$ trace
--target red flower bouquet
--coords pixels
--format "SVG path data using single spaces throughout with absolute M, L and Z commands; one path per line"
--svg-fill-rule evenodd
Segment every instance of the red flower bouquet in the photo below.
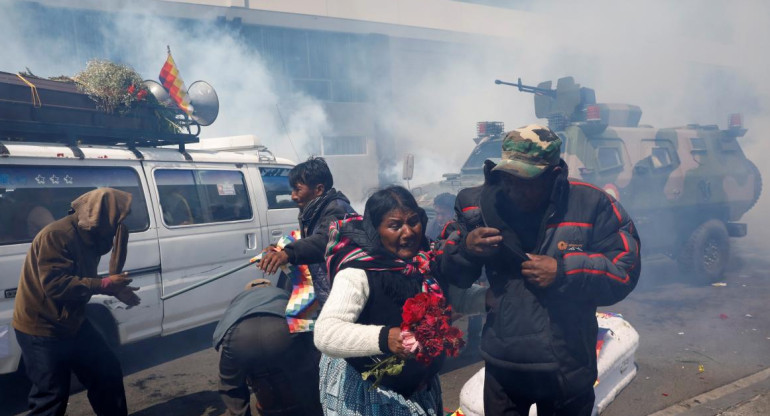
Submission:
M 450 322 L 451 312 L 451 306 L 446 304 L 445 299 L 441 294 L 433 292 L 418 293 L 412 298 L 407 299 L 402 308 L 402 322 L 401 326 L 402 344 L 406 350 L 415 355 L 416 360 L 426 366 L 443 354 L 449 356 L 456 357 L 464 344 L 462 331 L 452 326 Z M 368 371 L 362 373 L 364 380 L 371 376 L 375 377 L 373 388 L 377 387 L 382 378 L 386 375 L 397 375 L 401 373 L 404 363 L 403 359 L 393 355 L 379 362 Z

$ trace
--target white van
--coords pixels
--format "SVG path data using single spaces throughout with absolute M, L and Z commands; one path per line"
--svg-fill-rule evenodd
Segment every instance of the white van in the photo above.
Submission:
M 116 146 L 70 146 L 59 144 L 0 141 L 0 374 L 16 371 L 20 360 L 20 352 L 11 323 L 20 271 L 32 239 L 41 225 L 67 215 L 70 202 L 80 195 L 97 187 L 110 187 L 133 193 L 132 211 L 126 221 L 130 231 L 128 254 L 124 269 L 134 280 L 132 286 L 138 286 L 142 304 L 129 310 L 115 298 L 103 295 L 93 296 L 87 308 L 88 316 L 112 344 L 123 344 L 151 337 L 170 334 L 218 320 L 233 297 L 242 290 L 249 280 L 263 275 L 252 266 L 231 275 L 167 300 L 161 297 L 243 264 L 269 244 L 297 227 L 297 208 L 291 200 L 287 174 L 294 165 L 289 161 L 275 157 L 263 147 L 251 152 L 235 152 L 157 148 L 129 148 Z M 106 276 L 109 254 L 100 262 L 99 273 Z

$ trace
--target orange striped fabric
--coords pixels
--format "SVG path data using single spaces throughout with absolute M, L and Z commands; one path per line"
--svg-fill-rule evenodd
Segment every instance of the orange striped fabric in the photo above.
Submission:
M 187 89 L 180 75 L 174 60 L 169 49 L 167 59 L 160 72 L 159 79 L 164 87 L 168 92 L 171 98 L 175 101 L 179 108 L 189 115 L 191 115 L 193 111 L 193 107 L 187 94 Z

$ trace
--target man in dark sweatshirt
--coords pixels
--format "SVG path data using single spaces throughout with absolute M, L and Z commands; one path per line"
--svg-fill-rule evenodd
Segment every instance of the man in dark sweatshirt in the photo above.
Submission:
M 12 323 L 21 349 L 27 375 L 32 384 L 29 400 L 30 415 L 64 415 L 67 407 L 72 371 L 88 391 L 88 398 L 96 415 L 115 416 L 128 415 L 120 363 L 103 338 L 86 319 L 85 307 L 93 294 L 110 294 L 129 306 L 139 305 L 139 297 L 133 292 L 138 289 L 127 285 L 132 281 L 121 271 L 125 261 L 128 231 L 123 222 L 129 213 L 132 197 L 130 193 L 108 188 L 100 188 L 82 195 L 74 201 L 69 215 L 46 226 L 34 238 L 22 268 Z M 100 258 L 111 250 L 112 254 L 110 262 L 110 276 L 98 278 L 97 269 Z

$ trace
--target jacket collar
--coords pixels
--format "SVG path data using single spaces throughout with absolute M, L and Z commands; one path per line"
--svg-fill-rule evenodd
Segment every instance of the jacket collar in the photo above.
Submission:
M 481 214 L 485 225 L 491 227 L 499 229 L 503 237 L 503 246 L 520 261 L 524 261 L 528 259 L 521 247 L 520 239 L 503 218 L 497 207 L 497 198 L 503 198 L 502 188 L 492 176 L 491 169 L 495 166 L 494 162 L 487 160 L 484 166 L 485 183 L 482 188 L 480 199 Z M 551 213 L 563 212 L 566 208 L 569 189 L 567 164 L 562 159 L 559 165 L 562 169 L 561 174 L 555 179 L 549 203 L 545 211 L 547 217 L 542 220 L 546 222 Z
M 312 225 L 309 223 L 316 221 L 329 203 L 338 199 L 343 201 L 349 204 L 349 200 L 345 195 L 333 188 L 331 188 L 322 195 L 312 200 L 308 204 L 299 214 L 298 218 L 303 227 Z

